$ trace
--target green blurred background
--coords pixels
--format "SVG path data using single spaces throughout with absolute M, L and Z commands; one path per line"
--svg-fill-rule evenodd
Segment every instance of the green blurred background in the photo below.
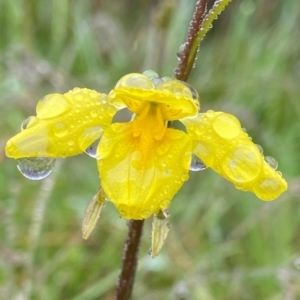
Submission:
M 0 1 L 0 126 L 1 130 L 0 141 L 0 299 L 77 300 L 112 299 L 121 261 L 122 247 L 127 234 L 126 220 L 121 220 L 111 202 L 107 204 L 91 237 L 87 241 L 81 239 L 81 223 L 85 207 L 99 188 L 99 182 L 95 160 L 84 155 L 57 162 L 56 170 L 46 180 L 35 182 L 24 178 L 16 168 L 16 161 L 5 158 L 4 149 L 6 141 L 19 130 L 21 122 L 35 112 L 35 104 L 43 95 L 53 92 L 65 92 L 76 86 L 92 88 L 107 93 L 120 77 L 127 73 L 154 69 L 162 76 L 170 76 L 177 63 L 176 53 L 179 46 L 184 40 L 195 2 L 187 0 L 137 1 L 24 0 Z M 165 246 L 157 258 L 151 259 L 147 252 L 150 246 L 151 220 L 146 220 L 133 299 L 157 300 L 164 299 L 179 300 L 198 299 L 205 300 L 300 299 L 300 175 L 300 6 L 298 0 L 235 0 L 216 22 L 202 43 L 197 62 L 189 81 L 198 91 L 201 97 L 201 110 L 222 110 L 236 115 L 256 143 L 263 146 L 265 154 L 273 156 L 279 161 L 279 169 L 289 183 L 289 190 L 274 202 L 262 202 L 253 195 L 236 190 L 232 185 L 210 170 L 190 174 L 190 179 L 172 202 L 170 219 L 172 227 Z

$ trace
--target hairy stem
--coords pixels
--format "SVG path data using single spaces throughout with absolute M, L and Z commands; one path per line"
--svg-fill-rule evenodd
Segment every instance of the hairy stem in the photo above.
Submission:
M 179 53 L 179 62 L 174 72 L 175 77 L 180 80 L 185 81 L 187 80 L 193 65 L 194 61 L 196 57 L 197 51 L 193 53 L 191 52 L 194 42 L 203 22 L 205 16 L 207 4 L 207 0 L 201 0 L 197 1 L 194 13 L 188 29 L 188 32 L 182 53 Z
M 116 288 L 115 300 L 126 300 L 130 299 L 132 291 L 134 281 L 135 277 L 135 273 L 137 266 L 138 254 L 144 221 L 145 220 L 129 220 L 129 231 L 127 239 L 124 246 L 123 259 L 123 263 L 121 273 L 120 273 Z

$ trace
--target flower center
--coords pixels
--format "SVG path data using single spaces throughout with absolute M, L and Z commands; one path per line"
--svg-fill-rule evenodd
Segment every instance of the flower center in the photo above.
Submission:
M 151 102 L 146 102 L 145 106 L 141 109 L 139 113 L 137 113 L 135 118 L 133 121 L 133 137 L 138 139 L 138 148 L 142 155 L 142 158 L 146 158 L 154 148 L 154 143 L 160 142 L 163 138 L 165 134 L 166 130 L 166 125 L 162 115 L 161 108 L 159 104 Z

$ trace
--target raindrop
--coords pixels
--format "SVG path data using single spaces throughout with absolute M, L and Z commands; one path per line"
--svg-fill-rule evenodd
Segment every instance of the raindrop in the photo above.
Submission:
M 32 180 L 39 180 L 43 179 L 49 175 L 52 171 L 55 163 L 55 159 L 54 158 L 46 157 L 35 157 L 33 158 L 21 158 L 17 160 L 18 162 L 17 167 L 19 170 L 23 175 L 25 177 Z
M 168 81 L 173 80 L 173 78 L 169 76 L 165 76 L 161 78 L 163 81 Z
M 257 144 L 256 145 L 260 153 L 263 154 L 263 149 L 261 145 Z
M 190 166 L 190 170 L 193 171 L 199 171 L 203 170 L 207 168 L 205 164 L 194 154 L 193 153 Z
M 154 72 L 156 71 L 151 70 L 147 70 L 143 72 L 143 76 L 144 75 L 151 79 L 158 77 L 159 77 L 158 73 Z
M 178 60 L 181 60 L 182 56 L 184 52 L 185 47 L 185 43 L 184 43 L 180 45 L 178 49 L 177 56 Z
M 183 82 L 182 82 L 184 85 L 188 87 L 191 93 L 192 97 L 194 100 L 198 100 L 199 98 L 198 94 L 195 88 L 188 84 L 189 83 Z
M 151 78 L 152 82 L 154 83 L 155 87 L 159 85 L 161 83 L 165 81 L 163 80 L 162 79 L 158 77 L 153 77 L 155 78 Z
M 95 158 L 97 157 L 97 150 L 100 140 L 101 139 L 98 139 L 90 145 L 85 151 L 85 153 L 89 155 L 90 157 Z
M 21 130 L 24 130 L 28 128 L 33 126 L 33 125 L 37 123 L 37 121 L 36 117 L 31 117 L 33 116 L 29 117 L 25 120 L 22 122 L 21 126 Z
M 59 122 L 55 124 L 53 128 L 54 133 L 56 137 L 62 137 L 66 135 L 67 135 L 68 131 L 68 129 L 65 123 L 61 122 Z
M 265 160 L 270 166 L 272 168 L 275 170 L 276 170 L 278 166 L 278 162 L 275 160 L 276 159 L 270 156 L 265 156 Z

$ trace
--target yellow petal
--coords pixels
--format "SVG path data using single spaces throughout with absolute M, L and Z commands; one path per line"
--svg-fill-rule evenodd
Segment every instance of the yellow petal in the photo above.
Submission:
M 254 192 L 257 197 L 263 200 L 273 200 L 287 189 L 287 183 L 282 177 L 280 172 L 275 171 L 264 159 L 257 146 L 253 143 L 249 137 L 242 129 L 240 123 L 237 118 L 230 114 L 219 112 L 208 111 L 208 113 L 200 114 L 195 118 L 188 118 L 181 120 L 187 129 L 187 132 L 194 142 L 194 153 L 209 167 L 234 184 L 237 189 Z
M 156 87 L 150 79 L 144 75 L 136 73 L 125 75 L 120 79 L 115 88 L 109 95 L 110 102 L 121 107 L 127 106 L 129 110 L 135 113 L 139 113 L 144 108 L 145 102 L 152 102 L 160 104 L 164 119 L 165 120 L 175 120 L 189 116 L 193 116 L 197 114 L 199 110 L 199 98 L 197 92 L 188 84 L 175 79 L 163 82 Z
M 109 125 L 117 109 L 107 102 L 107 96 L 88 89 L 76 88 L 65 94 L 51 94 L 44 97 L 38 102 L 36 109 L 37 115 L 29 118 L 23 122 L 21 132 L 9 140 L 6 146 L 6 155 L 13 158 L 32 157 L 64 157 L 78 154 L 82 152 L 102 135 L 104 127 Z
M 188 178 L 188 174 L 190 162 L 192 145 L 187 135 L 183 132 L 173 129 L 166 128 L 163 137 L 151 139 L 152 136 L 134 135 L 135 130 L 133 122 L 126 124 L 114 124 L 104 132 L 98 150 L 100 158 L 98 165 L 102 187 L 109 200 L 114 203 L 119 212 L 121 217 L 128 219 L 144 219 L 159 211 L 168 208 L 174 196 Z M 148 147 L 144 148 L 147 142 Z

